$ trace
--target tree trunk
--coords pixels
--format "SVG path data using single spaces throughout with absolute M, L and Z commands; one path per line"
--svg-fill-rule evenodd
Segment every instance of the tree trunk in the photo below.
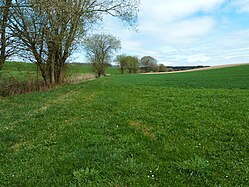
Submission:
M 0 58 L 0 71 L 1 71 L 5 62 L 5 59 L 2 58 L 2 55 Z
M 0 70 L 1 70 L 6 60 L 6 50 L 5 41 L 6 43 L 5 38 L 5 29 L 2 29 L 1 38 L 1 45 L 0 60 Z
M 46 42 L 48 43 L 48 56 L 46 64 L 47 64 L 47 69 L 48 67 L 47 71 L 49 79 L 50 84 L 53 85 L 55 84 L 55 60 L 56 50 L 56 46 L 54 41 L 50 41 Z
M 59 73 L 58 83 L 60 84 L 60 83 L 64 82 L 64 77 L 65 79 L 64 74 L 64 70 L 62 68 Z
M 124 74 L 124 68 L 121 68 L 121 74 Z
M 1 38 L 0 55 L 0 70 L 1 70 L 6 60 L 7 55 L 6 52 L 6 44 L 7 46 L 6 41 L 7 43 L 6 38 L 6 29 L 8 25 L 9 11 L 9 7 L 11 4 L 11 0 L 6 0 L 5 4 L 6 8 L 5 6 L 3 13 L 1 14 L 3 15 L 0 25 L 1 23 Z
M 53 58 L 52 61 L 50 63 L 50 82 L 53 86 L 55 83 L 55 62 Z
M 56 61 L 57 59 L 56 68 L 56 83 L 58 83 L 59 84 L 64 82 L 65 78 L 65 64 L 67 57 L 64 53 L 63 57 L 59 57 L 62 55 L 56 55 L 59 56 L 55 58 L 57 58 Z M 60 54 L 63 54 L 59 52 L 61 51 L 59 51 L 57 52 Z
M 64 82 L 64 77 L 65 79 L 64 75 L 65 67 L 64 66 L 65 62 L 61 61 L 62 62 L 59 62 L 57 69 L 57 73 L 56 80 L 57 78 L 56 83 L 58 83 L 59 84 Z

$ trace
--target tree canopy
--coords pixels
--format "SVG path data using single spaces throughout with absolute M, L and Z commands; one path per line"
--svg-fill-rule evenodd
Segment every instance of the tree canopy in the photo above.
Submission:
M 134 56 L 128 56 L 124 54 L 122 55 L 118 55 L 116 58 L 117 64 L 118 62 L 122 75 L 126 69 L 130 74 L 133 73 L 137 73 L 139 70 L 139 61 L 138 57 Z
M 156 71 L 158 70 L 157 61 L 154 57 L 149 56 L 145 56 L 143 57 L 142 57 L 140 61 L 141 63 L 141 67 L 145 72 Z

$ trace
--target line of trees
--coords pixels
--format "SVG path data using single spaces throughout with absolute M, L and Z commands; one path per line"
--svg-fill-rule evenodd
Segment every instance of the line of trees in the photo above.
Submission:
M 138 57 L 134 56 L 128 56 L 124 54 L 122 55 L 118 55 L 115 60 L 119 66 L 120 70 L 122 74 L 126 71 L 131 74 L 132 73 L 137 73 L 140 71 L 145 73 L 150 72 L 165 72 L 167 71 L 167 67 L 162 64 L 156 64 L 158 63 L 156 59 L 153 57 L 149 56 L 145 56 L 140 59 Z
M 0 70 L 5 61 L 10 55 L 17 54 L 37 64 L 44 81 L 47 85 L 58 84 L 64 81 L 65 75 L 65 69 L 66 61 L 75 50 L 81 43 L 80 42 L 86 35 L 89 29 L 92 25 L 97 23 L 102 19 L 103 15 L 108 14 L 117 18 L 127 23 L 131 26 L 134 26 L 137 20 L 139 0 L 48 0 L 4 0 L 0 2 L 1 15 L 0 13 L 1 19 L 0 27 L 1 33 L 1 41 L 0 46 L 1 50 L 0 65 Z M 106 56 L 104 61 L 110 57 Z
M 121 47 L 121 43 L 119 39 L 112 35 L 103 33 L 101 34 L 95 34 L 86 38 L 84 41 L 84 48 L 86 52 L 86 56 L 88 60 L 91 64 L 94 72 L 96 73 L 96 77 L 105 76 L 107 67 L 110 66 L 112 60 L 114 55 Z M 122 75 L 126 71 L 131 74 L 134 74 L 140 72 L 164 72 L 168 69 L 162 64 L 156 64 L 158 63 L 156 59 L 150 56 L 145 56 L 140 59 L 135 56 L 129 56 L 124 54 L 122 55 L 118 55 L 115 60 L 119 66 Z

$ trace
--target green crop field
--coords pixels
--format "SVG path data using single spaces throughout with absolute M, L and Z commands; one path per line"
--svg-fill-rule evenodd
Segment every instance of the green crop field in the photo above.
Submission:
M 213 70 L 174 74 L 156 75 L 114 75 L 78 84 L 66 85 L 44 92 L 38 92 L 4 98 L 0 98 L 0 186 L 111 186 L 115 187 L 132 186 L 208 186 L 212 187 L 227 186 L 249 186 L 249 65 Z

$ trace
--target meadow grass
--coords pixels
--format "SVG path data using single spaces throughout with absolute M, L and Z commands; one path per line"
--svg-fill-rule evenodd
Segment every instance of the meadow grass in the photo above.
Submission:
M 17 62 L 6 62 L 4 66 L 2 71 L 0 71 L 0 78 L 5 79 L 14 79 L 19 81 L 23 81 L 33 79 L 41 79 L 41 76 L 39 70 L 38 70 L 36 65 L 31 63 Z M 92 67 L 87 65 L 67 64 L 66 69 L 66 76 L 70 76 L 74 77 L 83 75 L 84 74 L 93 74 Z M 116 74 L 120 74 L 120 72 L 118 68 L 114 67 L 108 67 L 107 70 L 107 74 L 115 75 Z
M 229 68 L 196 72 L 160 75 L 122 75 L 110 76 L 79 84 L 68 85 L 47 91 L 21 95 L 5 98 L 0 98 L 0 186 L 163 186 L 249 186 L 249 143 L 248 139 L 249 129 L 249 65 Z
M 33 79 L 40 78 L 40 74 L 35 65 L 31 63 L 12 62 L 11 62 L 6 62 L 3 68 L 0 72 L 0 78 L 3 79 L 13 79 L 19 81 L 24 81 L 29 79 Z

